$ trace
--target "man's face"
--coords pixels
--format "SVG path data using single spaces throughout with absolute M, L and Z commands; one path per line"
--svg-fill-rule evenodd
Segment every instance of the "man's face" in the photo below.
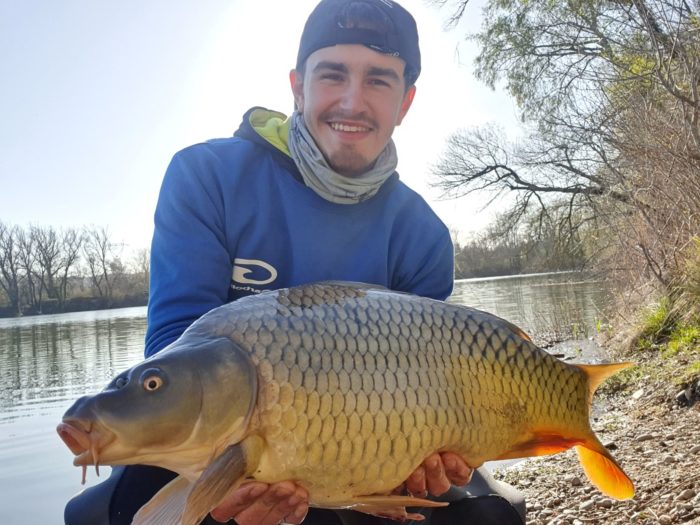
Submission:
M 333 46 L 317 50 L 308 57 L 303 78 L 293 70 L 291 74 L 292 87 L 298 109 L 303 115 L 306 125 L 324 156 L 334 170 L 346 176 L 357 176 L 370 169 L 379 155 L 389 142 L 395 126 L 399 125 L 410 107 L 415 91 L 414 85 L 406 91 L 403 76 L 405 63 L 399 58 L 378 53 L 362 45 L 351 44 Z

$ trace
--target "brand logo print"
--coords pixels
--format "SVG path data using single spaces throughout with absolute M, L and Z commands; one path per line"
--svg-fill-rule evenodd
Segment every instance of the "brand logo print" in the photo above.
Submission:
M 271 283 L 276 279 L 278 274 L 276 269 L 268 263 L 260 260 L 235 258 L 234 261 L 232 280 L 239 284 L 246 284 L 263 285 Z

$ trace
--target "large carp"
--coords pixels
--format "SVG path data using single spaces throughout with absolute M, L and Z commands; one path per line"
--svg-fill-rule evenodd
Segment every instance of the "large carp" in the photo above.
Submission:
M 568 365 L 535 346 L 519 328 L 493 315 L 466 307 L 352 283 L 321 283 L 263 293 L 212 310 L 193 324 L 179 339 L 159 353 L 117 376 L 101 393 L 79 399 L 66 413 L 57 431 L 76 457 L 74 465 L 147 464 L 164 467 L 180 474 L 139 511 L 133 523 L 195 525 L 246 477 L 269 483 L 292 479 L 308 490 L 311 506 L 331 508 L 347 507 L 373 514 L 405 519 L 405 507 L 441 504 L 392 493 L 431 452 L 450 451 L 460 455 L 474 468 L 486 461 L 556 453 L 575 446 L 587 476 L 605 494 L 620 499 L 633 497 L 633 484 L 589 428 L 590 399 L 600 381 L 626 365 Z

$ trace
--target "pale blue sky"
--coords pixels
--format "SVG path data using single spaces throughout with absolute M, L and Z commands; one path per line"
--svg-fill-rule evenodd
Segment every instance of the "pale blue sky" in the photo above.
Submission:
M 248 107 L 259 105 L 289 113 L 293 106 L 287 78 L 295 60 L 298 41 L 304 22 L 317 0 L 20 0 L 0 0 L 0 220 L 6 223 L 52 225 L 58 227 L 93 225 L 108 227 L 114 238 L 133 248 L 147 247 L 152 233 L 152 217 L 160 184 L 169 160 L 177 150 L 206 139 L 232 135 Z M 466 232 L 484 224 L 485 214 L 477 215 L 479 200 L 438 202 L 438 192 L 427 185 L 428 169 L 440 156 L 446 137 L 459 128 L 495 121 L 511 130 L 518 124 L 511 100 L 473 81 L 471 71 L 472 48 L 463 41 L 464 29 L 443 33 L 442 22 L 447 14 L 416 0 L 405 0 L 401 3 L 415 15 L 419 29 L 424 65 L 414 106 L 396 134 L 401 179 L 422 194 L 449 226 Z M 471 2 L 467 13 L 476 25 L 481 11 Z

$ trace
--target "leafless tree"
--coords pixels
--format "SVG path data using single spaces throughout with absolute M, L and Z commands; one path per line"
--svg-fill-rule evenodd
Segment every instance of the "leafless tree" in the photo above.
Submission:
M 30 309 L 39 313 L 42 311 L 42 306 L 44 289 L 42 284 L 41 269 L 37 262 L 37 255 L 34 237 L 26 230 L 18 228 L 16 241 L 18 246 L 18 258 L 20 271 L 22 272 L 21 291 L 25 301 L 29 304 Z
M 8 226 L 0 221 L 0 285 L 8 298 L 11 308 L 19 315 L 21 314 L 20 285 L 21 278 L 19 256 L 19 249 L 17 241 L 18 233 L 18 226 Z
M 93 226 L 84 229 L 84 238 L 82 246 L 83 255 L 92 284 L 99 296 L 111 302 L 114 295 L 115 282 L 123 276 L 124 268 L 119 258 L 121 246 L 113 243 L 106 228 Z
M 686 247 L 700 230 L 700 92 L 700 30 L 698 26 L 698 5 L 678 0 L 581 0 L 574 2 L 495 0 L 486 3 L 484 28 L 473 38 L 482 48 L 476 62 L 476 75 L 492 87 L 501 81 L 518 102 L 529 125 L 526 137 L 517 144 L 509 144 L 498 130 L 489 127 L 462 131 L 453 136 L 435 169 L 439 185 L 451 195 L 475 192 L 512 193 L 518 195 L 510 212 L 510 226 L 514 228 L 537 207 L 543 219 L 555 213 L 564 226 L 568 223 L 571 237 L 585 235 L 601 244 L 600 249 L 610 267 L 636 269 L 668 289 L 681 266 Z M 453 2 L 453 24 L 466 14 L 467 1 Z
M 130 272 L 133 276 L 134 282 L 137 287 L 137 292 L 144 292 L 148 293 L 150 273 L 150 250 L 146 249 L 139 249 L 133 254 L 129 268 Z
M 59 280 L 57 289 L 58 293 L 59 305 L 63 308 L 68 297 L 68 290 L 72 271 L 77 265 L 79 259 L 84 238 L 82 232 L 75 228 L 68 228 L 61 233 L 61 260 L 60 264 L 61 270 L 58 275 Z

